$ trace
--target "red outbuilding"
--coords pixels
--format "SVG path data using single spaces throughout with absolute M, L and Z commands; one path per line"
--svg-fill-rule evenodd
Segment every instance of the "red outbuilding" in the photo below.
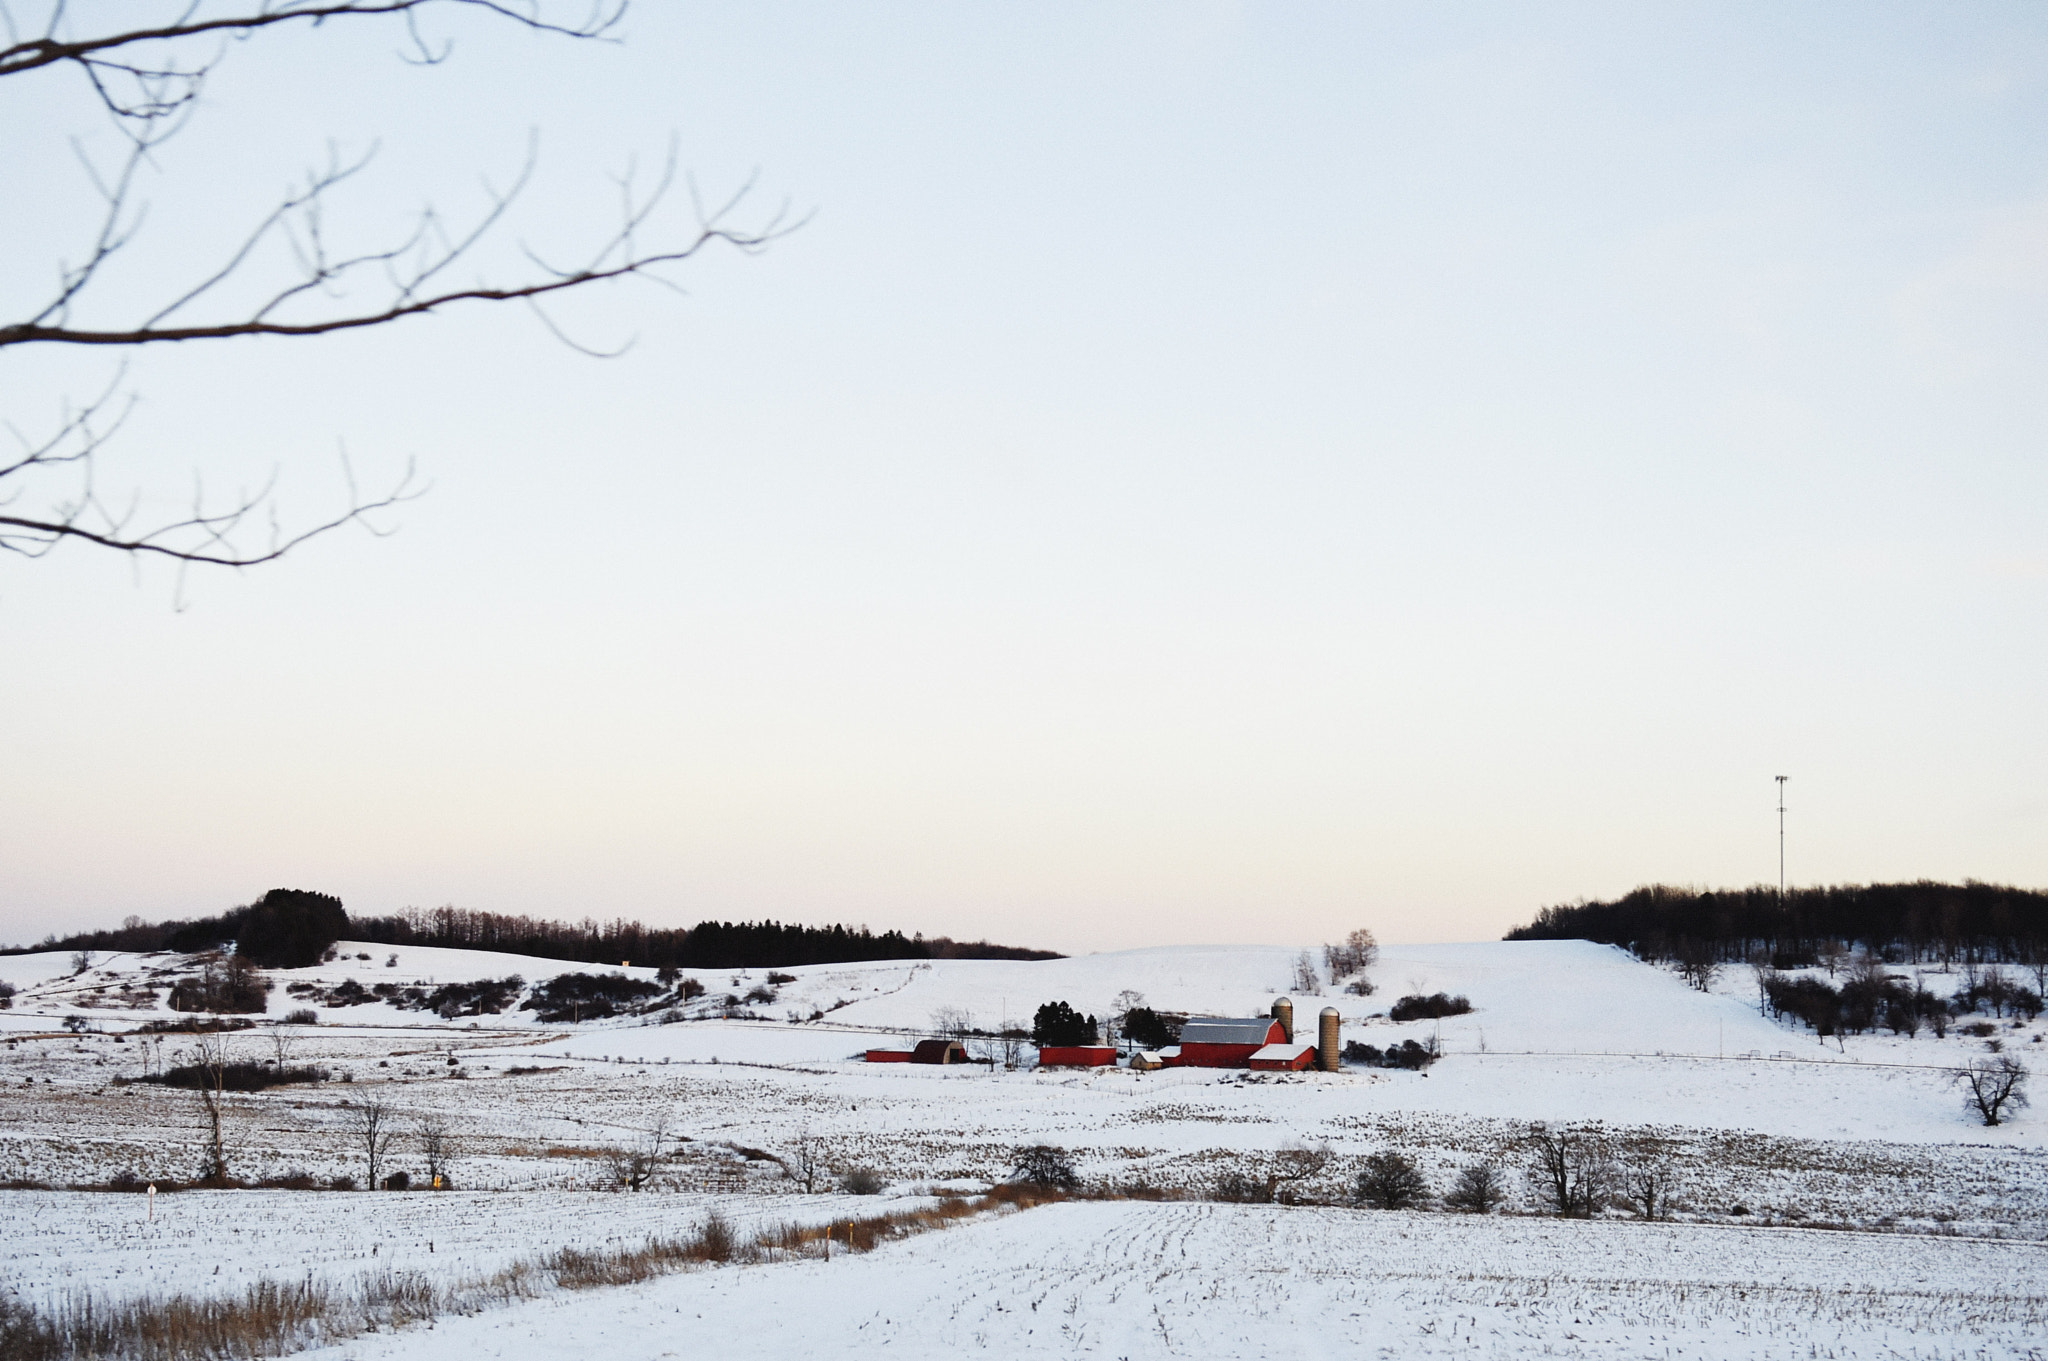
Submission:
M 1192 1017 L 1182 1027 L 1176 1066 L 1246 1068 L 1253 1054 L 1269 1045 L 1284 1045 L 1290 1043 L 1285 1027 L 1279 1019 L 1271 1017 L 1245 1018 Z
M 865 1061 L 871 1063 L 901 1063 L 940 1064 L 963 1063 L 968 1061 L 964 1046 L 957 1040 L 930 1039 L 917 1042 L 912 1049 L 880 1048 L 865 1051 Z
M 1301 1071 L 1313 1065 L 1317 1057 L 1317 1047 L 1311 1044 L 1297 1043 L 1273 1043 L 1263 1047 L 1249 1055 L 1248 1066 L 1255 1071 Z
M 1039 1067 L 1091 1067 L 1110 1066 L 1115 1063 L 1117 1050 L 1110 1046 L 1042 1046 L 1039 1050 Z

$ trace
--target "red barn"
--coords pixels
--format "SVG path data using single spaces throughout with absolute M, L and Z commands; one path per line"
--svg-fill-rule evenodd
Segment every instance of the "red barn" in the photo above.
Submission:
M 967 1056 L 963 1045 L 957 1040 L 932 1039 L 920 1041 L 911 1049 L 868 1049 L 865 1054 L 865 1061 L 871 1063 L 899 1063 L 944 1064 L 967 1062 Z
M 1109 1046 L 1042 1046 L 1039 1050 L 1039 1067 L 1096 1067 L 1114 1065 L 1116 1058 L 1116 1048 Z
M 1264 1046 L 1249 1056 L 1248 1067 L 1255 1071 L 1300 1071 L 1313 1065 L 1317 1057 L 1317 1048 L 1314 1044 L 1296 1043 L 1275 1043 Z
M 1184 1024 L 1180 1038 L 1178 1066 L 1243 1068 L 1248 1066 L 1253 1054 L 1269 1045 L 1284 1045 L 1289 1043 L 1285 1028 L 1279 1019 L 1271 1017 L 1245 1018 L 1193 1017 Z

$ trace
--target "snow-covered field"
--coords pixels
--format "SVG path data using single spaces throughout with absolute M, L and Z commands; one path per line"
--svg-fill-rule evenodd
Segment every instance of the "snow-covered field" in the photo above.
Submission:
M 521 1361 L 599 1354 L 617 1361 L 700 1355 L 1058 1356 L 1595 1358 L 2039 1357 L 2048 1331 L 2048 1249 L 1900 1236 L 1493 1219 L 1327 1209 L 1126 1203 L 1055 1205 L 831 1261 L 703 1271 L 585 1297 L 565 1294 L 419 1330 L 358 1340 L 314 1355 L 423 1361 L 485 1356 Z
M 626 1195 L 592 1192 L 493 1193 L 457 1192 L 435 1195 L 344 1195 L 259 1191 L 202 1191 L 157 1197 L 153 1210 L 143 1195 L 24 1191 L 0 1195 L 0 1230 L 8 1288 L 26 1297 L 49 1302 L 68 1292 L 94 1292 L 111 1299 L 167 1290 L 196 1295 L 237 1294 L 255 1280 L 315 1276 L 346 1285 L 368 1268 L 460 1279 L 481 1278 L 552 1249 L 613 1250 L 694 1231 L 714 1207 L 739 1231 L 752 1231 L 771 1223 L 822 1224 L 846 1216 L 847 1198 L 834 1196 L 711 1196 L 690 1193 Z M 913 1198 L 892 1198 L 878 1207 L 927 1203 Z
M 315 1007 L 320 1024 L 233 1034 L 236 1057 L 318 1064 L 335 1079 L 230 1099 L 230 1168 L 243 1177 L 364 1175 L 352 1110 L 373 1098 L 396 1108 L 401 1132 L 386 1167 L 419 1171 L 412 1117 L 443 1116 L 456 1134 L 453 1196 L 194 1191 L 159 1197 L 152 1227 L 138 1195 L 0 1192 L 0 1272 L 19 1289 L 190 1290 L 268 1269 L 283 1277 L 381 1267 L 478 1272 L 555 1247 L 629 1242 L 695 1222 L 716 1202 L 737 1222 L 807 1221 L 876 1202 L 803 1194 L 790 1173 L 806 1145 L 830 1167 L 872 1166 L 898 1195 L 1000 1180 L 1019 1144 L 1058 1144 L 1091 1182 L 1203 1197 L 1226 1170 L 1262 1175 L 1285 1146 L 1328 1145 L 1334 1157 L 1297 1195 L 1342 1202 L 1363 1156 L 1392 1148 L 1413 1156 L 1440 1192 L 1463 1165 L 1493 1159 L 1507 1172 L 1510 1214 L 1485 1220 L 1324 1209 L 1123 1202 L 1050 1207 L 913 1240 L 846 1263 L 726 1268 L 606 1293 L 606 1305 L 557 1298 L 348 1349 L 351 1355 L 440 1346 L 456 1331 L 517 1356 L 529 1335 L 578 1354 L 557 1330 L 682 1310 L 709 1339 L 769 1328 L 775 1356 L 889 1333 L 899 1350 L 1259 1355 L 1268 1342 L 1319 1354 L 1411 1353 L 1778 1356 L 1841 1337 L 1840 1355 L 2025 1355 L 2048 1230 L 2048 1121 L 2032 1110 L 1993 1130 L 1967 1120 L 1946 1071 L 1990 1050 L 1986 1036 L 1852 1036 L 1828 1043 L 1760 1016 L 1746 970 L 1731 970 L 1709 995 L 1607 946 L 1549 942 L 1386 948 L 1370 996 L 1292 994 L 1303 1034 L 1324 1004 L 1345 1012 L 1344 1037 L 1380 1045 L 1436 1037 L 1446 1054 L 1431 1070 L 1274 1075 L 864 1065 L 859 1051 L 927 1032 L 942 1011 L 992 1031 L 1055 998 L 1100 1016 L 1128 989 L 1159 1010 L 1255 1015 L 1288 989 L 1297 951 L 1272 947 L 1164 948 L 1041 962 L 932 961 L 764 970 L 698 971 L 708 996 L 678 1013 L 544 1026 L 524 1011 L 449 1020 L 384 1004 Z M 202 1150 L 192 1093 L 117 1081 L 177 1061 L 192 1038 L 135 1034 L 185 960 L 111 955 L 80 976 L 66 956 L 0 957 L 0 979 L 21 989 L 0 1024 L 0 1181 L 62 1185 L 195 1176 Z M 1534 1120 L 1595 1130 L 1621 1158 L 1670 1173 L 1677 1224 L 1537 1220 L 1521 1142 Z M 423 986 L 517 973 L 529 983 L 589 966 L 443 950 L 346 946 L 333 963 L 278 975 L 268 1023 L 345 981 Z M 684 1141 L 647 1194 L 609 1193 L 614 1158 L 662 1121 Z M 1383 1011 L 1400 994 L 1441 991 L 1470 996 L 1472 1014 L 1395 1026 Z M 748 1323 L 750 1292 L 815 1290 L 832 1305 Z M 2001 1021 L 1993 1040 L 2031 1060 L 2045 1027 Z

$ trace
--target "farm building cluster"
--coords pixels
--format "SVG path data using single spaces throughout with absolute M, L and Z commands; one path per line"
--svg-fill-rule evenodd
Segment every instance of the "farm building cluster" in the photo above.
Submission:
M 1177 1044 L 1131 1052 L 1126 1066 L 1140 1072 L 1172 1067 L 1243 1069 L 1254 1071 L 1299 1071 L 1312 1068 L 1330 1072 L 1339 1071 L 1341 1015 L 1333 1006 L 1321 1009 L 1316 1043 L 1296 1041 L 1291 999 L 1276 998 L 1267 1016 L 1250 1017 L 1190 1016 L 1181 1024 Z M 971 1061 L 959 1040 L 925 1039 L 910 1048 L 873 1048 L 864 1053 L 867 1063 L 947 1064 Z M 1038 1067 L 1098 1068 L 1118 1065 L 1121 1051 L 1113 1044 L 1040 1044 L 1037 1054 Z

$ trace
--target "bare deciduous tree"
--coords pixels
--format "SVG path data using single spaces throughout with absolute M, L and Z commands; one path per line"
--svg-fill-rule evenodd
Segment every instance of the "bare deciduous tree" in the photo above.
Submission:
M 367 1164 L 367 1189 L 374 1191 L 380 1187 L 379 1171 L 398 1132 L 396 1112 L 382 1097 L 375 1097 L 351 1103 L 348 1108 L 348 1126 L 358 1146 L 365 1153 Z
M 818 1181 L 827 1171 L 823 1144 L 807 1123 L 801 1127 L 792 1143 L 790 1156 L 785 1160 L 784 1167 L 790 1177 L 801 1183 L 805 1194 L 815 1193 Z
M 271 1027 L 269 1035 L 272 1044 L 275 1064 L 281 1070 L 287 1067 L 297 1040 L 297 1028 L 289 1024 L 280 1023 Z
M 1293 964 L 1292 991 L 1309 995 L 1321 995 L 1322 983 L 1313 955 L 1305 949 L 1299 952 Z
M 964 1040 L 971 1036 L 975 1031 L 974 1017 L 970 1010 L 957 1006 L 942 1006 L 930 1012 L 930 1023 L 934 1033 L 940 1037 Z
M 225 1080 L 229 1062 L 228 1042 L 224 1033 L 217 1032 L 200 1036 L 191 1053 L 191 1062 L 197 1070 L 196 1089 L 201 1106 L 203 1130 L 206 1138 L 205 1153 L 200 1179 L 202 1183 L 219 1184 L 229 1179 L 228 1148 L 224 1129 L 226 1112 Z
M 1133 989 L 1123 989 L 1112 999 L 1107 1016 L 1107 1039 L 1113 1044 L 1125 1038 L 1124 1031 L 1125 1018 L 1134 1009 L 1145 1006 L 1146 999 L 1143 993 Z
M 414 1117 L 413 1129 L 425 1167 L 425 1172 L 430 1189 L 446 1189 L 449 1162 L 452 1158 L 454 1141 L 450 1124 L 446 1116 L 436 1111 Z
M 1669 1167 L 1660 1162 L 1641 1162 L 1621 1165 L 1618 1176 L 1622 1199 L 1644 1219 L 1655 1220 L 1668 1218 L 1670 1210 L 1669 1200 L 1675 1178 Z
M 1603 1147 L 1593 1137 L 1571 1130 L 1554 1130 L 1540 1124 L 1533 1126 L 1525 1141 L 1531 1158 L 1531 1176 L 1546 1205 L 1558 1216 L 1586 1218 L 1605 1208 L 1613 1196 L 1614 1168 Z
M 624 15 L 624 0 L 599 0 L 567 21 L 554 20 L 548 0 L 244 0 L 235 8 L 194 0 L 153 23 L 128 11 L 48 2 L 41 25 L 17 25 L 10 13 L 0 42 L 0 81 L 81 77 L 124 140 L 118 158 L 84 165 L 102 203 L 76 260 L 59 263 L 49 293 L 0 326 L 0 350 L 37 345 L 119 355 L 153 347 L 258 337 L 292 339 L 364 330 L 483 304 L 517 303 L 571 347 L 592 355 L 611 354 L 568 339 L 543 308 L 556 296 L 630 278 L 666 283 L 663 271 L 716 244 L 755 251 L 785 231 L 780 214 L 753 228 L 733 222 L 747 189 L 714 207 L 697 203 L 695 226 L 654 245 L 645 241 L 676 177 L 674 152 L 650 186 L 619 179 L 620 217 L 579 260 L 556 263 L 525 249 L 517 278 L 456 280 L 508 218 L 533 176 L 534 145 L 507 188 L 491 190 L 470 221 L 452 224 L 430 207 L 393 238 L 370 242 L 334 242 L 326 227 L 329 205 L 370 160 L 334 152 L 245 228 L 151 298 L 128 292 L 108 266 L 136 239 L 145 215 L 138 177 L 158 164 L 157 149 L 192 122 L 208 78 L 225 58 L 271 29 L 315 29 L 355 20 L 402 24 L 410 62 L 434 66 L 449 57 L 452 43 L 430 36 L 426 25 L 437 16 L 475 15 L 570 39 L 611 38 Z M 119 366 L 95 396 L 68 406 L 0 461 L 0 549 L 37 558 L 70 541 L 135 556 L 241 567 L 272 561 L 312 538 L 354 523 L 380 533 L 375 514 L 415 497 L 421 490 L 411 469 L 380 493 L 360 494 L 344 459 L 347 499 L 325 519 L 290 530 L 277 523 L 271 483 L 222 501 L 197 490 L 187 511 L 143 519 L 140 495 L 111 494 L 95 476 L 96 458 L 129 416 L 134 400 Z M 105 31 L 89 31 L 84 14 L 116 14 Z M 267 519 L 261 542 L 245 541 Z
M 1265 1200 L 1286 1202 L 1293 1193 L 1290 1188 L 1309 1182 L 1323 1173 L 1331 1162 L 1332 1152 L 1327 1144 L 1310 1145 L 1289 1141 L 1276 1152 L 1266 1187 Z
M 1842 941 L 1830 938 L 1822 943 L 1816 953 L 1826 968 L 1831 979 L 1850 957 L 1848 946 Z
M 1988 1127 L 2000 1125 L 2007 1115 L 2029 1105 L 2029 1099 L 2025 1089 L 2029 1070 L 2011 1054 L 1998 1054 L 1989 1058 L 1976 1060 L 1952 1072 L 1951 1080 L 1963 1089 L 1966 1107 Z
M 1349 932 L 1343 942 L 1324 946 L 1324 959 L 1333 984 L 1355 974 L 1360 975 L 1377 961 L 1378 951 L 1376 939 L 1369 929 L 1360 928 Z M 1361 976 L 1347 989 L 1359 995 L 1371 995 L 1374 989 L 1370 981 Z
M 1721 965 L 1712 943 L 1687 937 L 1679 941 L 1675 949 L 1675 968 L 1688 985 L 1702 992 L 1709 992 L 1720 971 Z
M 671 1151 L 668 1114 L 663 1113 L 656 1116 L 652 1124 L 638 1131 L 630 1142 L 611 1151 L 608 1159 L 614 1185 L 633 1191 L 641 1190 L 651 1180 Z
M 1751 952 L 1748 962 L 1753 972 L 1758 999 L 1759 1016 L 1768 1015 L 1771 988 L 1778 981 L 1779 975 L 1773 964 L 1773 956 L 1769 950 L 1761 947 Z

